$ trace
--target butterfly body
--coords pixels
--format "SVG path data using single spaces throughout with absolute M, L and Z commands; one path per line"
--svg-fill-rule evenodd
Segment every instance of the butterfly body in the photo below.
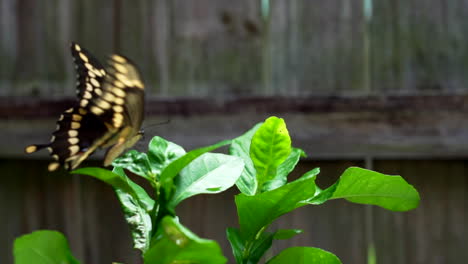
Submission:
M 68 170 L 75 169 L 95 151 L 99 148 L 109 148 L 105 157 L 104 165 L 107 166 L 126 149 L 134 145 L 141 137 L 140 127 L 143 121 L 144 105 L 144 86 L 136 67 L 129 59 L 119 55 L 111 55 L 105 68 L 86 50 L 82 48 L 77 44 L 72 43 L 71 50 L 75 62 L 77 74 L 77 94 L 78 100 L 75 106 L 64 111 L 57 122 L 57 127 L 51 138 L 50 143 L 46 144 L 29 146 L 25 149 L 26 153 L 32 153 L 46 147 L 55 161 L 49 164 L 49 170 L 53 171 L 62 165 Z

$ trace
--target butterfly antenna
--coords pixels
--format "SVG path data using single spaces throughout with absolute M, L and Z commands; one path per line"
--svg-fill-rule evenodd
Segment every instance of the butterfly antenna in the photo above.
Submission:
M 145 135 L 144 131 L 148 128 L 161 125 L 169 124 L 171 121 L 172 120 L 168 119 L 162 122 L 151 124 L 142 128 L 139 133 L 142 134 L 143 139 L 145 139 Z
M 151 124 L 141 129 L 143 131 L 147 129 L 148 128 L 161 125 L 169 124 L 171 121 L 172 120 L 168 119 L 164 121 L 163 122 Z

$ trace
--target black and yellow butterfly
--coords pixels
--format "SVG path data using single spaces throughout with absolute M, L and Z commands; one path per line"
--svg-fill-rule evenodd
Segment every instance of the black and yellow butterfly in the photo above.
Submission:
M 76 43 L 72 43 L 71 52 L 75 63 L 77 74 L 77 92 L 78 100 L 76 105 L 64 111 L 57 122 L 57 127 L 48 144 L 32 145 L 25 148 L 25 153 L 32 153 L 44 148 L 48 149 L 54 161 L 49 164 L 48 170 L 53 171 L 63 165 L 65 169 L 72 170 L 76 168 L 90 155 L 98 148 L 110 148 L 105 155 L 104 165 L 107 166 L 126 149 L 134 145 L 141 137 L 140 127 L 143 121 L 144 105 L 144 86 L 137 68 L 128 58 L 118 55 L 110 55 L 105 69 L 95 57 Z

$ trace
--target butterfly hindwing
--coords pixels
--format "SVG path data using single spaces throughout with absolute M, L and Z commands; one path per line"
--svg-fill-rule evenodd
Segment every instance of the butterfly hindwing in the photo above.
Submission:
M 49 166 L 49 171 L 55 170 L 61 165 L 70 170 L 74 169 L 98 148 L 110 147 L 106 154 L 104 165 L 108 165 L 127 148 L 136 143 L 141 137 L 139 130 L 143 119 L 144 87 L 136 66 L 127 58 L 117 55 L 110 56 L 105 70 L 101 65 L 90 53 L 73 42 L 71 49 L 73 58 L 76 64 L 78 79 L 77 87 L 78 95 L 78 101 L 75 106 L 63 112 L 57 122 L 57 127 L 48 144 L 32 145 L 26 148 L 27 153 L 35 152 L 46 147 L 54 160 Z

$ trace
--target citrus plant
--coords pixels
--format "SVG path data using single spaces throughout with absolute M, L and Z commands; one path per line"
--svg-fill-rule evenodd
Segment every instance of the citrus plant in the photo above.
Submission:
M 145 264 L 190 263 L 217 264 L 228 262 L 217 242 L 199 237 L 184 226 L 177 216 L 177 206 L 186 199 L 199 194 L 212 194 L 222 192 L 235 185 L 240 192 L 234 199 L 237 209 L 239 228 L 230 227 L 225 230 L 230 243 L 237 264 L 257 264 L 271 246 L 274 240 L 289 239 L 303 231 L 298 229 L 270 230 L 269 225 L 282 215 L 302 206 L 319 205 L 334 199 L 345 199 L 354 203 L 376 205 L 392 211 L 407 211 L 417 207 L 420 199 L 417 191 L 400 176 L 392 176 L 356 167 L 346 169 L 337 182 L 325 189 L 319 188 L 315 182 L 320 170 L 315 168 L 293 181 L 288 182 L 288 177 L 305 153 L 300 149 L 291 146 L 291 140 L 284 119 L 271 117 L 237 138 L 187 152 L 181 146 L 156 136 L 150 141 L 147 153 L 132 150 L 114 161 L 112 171 L 100 168 L 83 168 L 72 172 L 94 177 L 112 186 L 119 201 L 132 234 L 134 247 L 140 251 Z M 54 231 L 38 231 L 16 239 L 14 247 L 15 262 L 19 264 L 28 263 L 79 263 L 73 256 L 63 235 Z M 322 249 L 310 247 L 294 247 L 286 249 L 267 261 L 268 264 L 307 263 L 341 263 L 338 257 Z M 146 179 L 153 189 L 151 195 L 129 178 L 127 171 Z M 229 144 L 229 155 L 209 152 Z

